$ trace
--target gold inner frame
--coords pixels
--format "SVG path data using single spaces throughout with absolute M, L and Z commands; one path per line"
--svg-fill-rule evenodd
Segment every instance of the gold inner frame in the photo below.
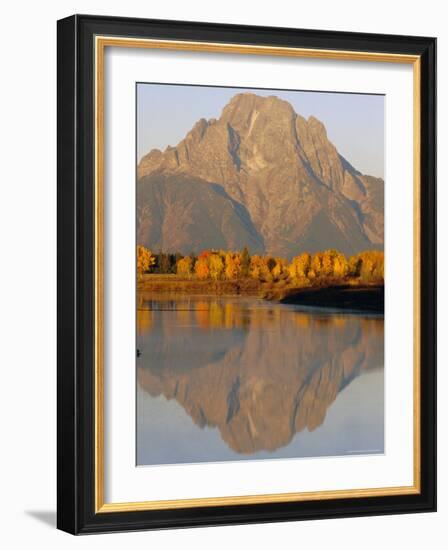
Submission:
M 420 122 L 421 112 L 420 90 L 421 84 L 420 57 L 415 55 L 312 49 L 185 41 L 128 38 L 104 36 L 96 36 L 94 49 L 95 59 L 95 365 L 95 504 L 95 513 L 172 509 L 213 506 L 307 501 L 416 494 L 420 493 L 421 470 L 420 443 L 421 438 L 420 413 L 420 231 L 421 226 L 420 213 Z M 103 284 L 104 278 L 104 67 L 105 47 L 143 48 L 168 50 L 277 56 L 338 60 L 398 63 L 413 64 L 413 190 L 414 203 L 413 220 L 414 255 L 413 276 L 414 318 L 413 380 L 414 384 L 413 397 L 413 485 L 409 486 L 253 495 L 154 501 L 108 503 L 104 501 L 104 292 Z

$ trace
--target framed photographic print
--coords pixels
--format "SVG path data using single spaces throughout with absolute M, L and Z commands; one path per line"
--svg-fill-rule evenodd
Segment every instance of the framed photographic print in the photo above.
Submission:
M 435 39 L 427 38 L 74 15 L 58 22 L 58 527 L 73 534 L 431 511 L 436 509 L 435 102 Z

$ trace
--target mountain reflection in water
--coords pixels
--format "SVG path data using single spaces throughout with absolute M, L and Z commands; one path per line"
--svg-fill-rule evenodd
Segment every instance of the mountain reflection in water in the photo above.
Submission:
M 138 298 L 137 329 L 137 346 L 141 353 L 137 361 L 137 464 L 169 463 L 303 456 L 383 452 L 383 396 L 384 324 L 383 317 L 324 312 L 263 301 L 256 298 L 141 294 Z M 293 441 L 300 432 L 308 433 L 321 431 L 324 441 L 318 443 L 319 452 Z M 196 426 L 193 434 L 180 413 L 179 404 Z M 333 425 L 323 430 L 339 397 L 342 405 L 334 413 Z M 357 378 L 362 382 L 351 397 L 347 387 Z M 184 441 L 187 431 L 190 442 Z

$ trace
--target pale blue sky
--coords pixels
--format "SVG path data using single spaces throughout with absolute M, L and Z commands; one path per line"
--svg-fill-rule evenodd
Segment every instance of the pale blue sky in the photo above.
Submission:
M 168 145 L 176 146 L 199 119 L 219 118 L 223 108 L 234 95 L 246 91 L 256 93 L 263 96 L 274 95 L 290 102 L 297 113 L 307 118 L 312 115 L 322 121 L 326 127 L 328 136 L 340 153 L 357 169 L 362 173 L 378 177 L 384 177 L 384 96 L 378 95 L 351 94 L 324 92 L 314 92 L 232 88 L 140 83 L 137 86 L 137 155 L 139 159 L 153 148 L 164 150 Z

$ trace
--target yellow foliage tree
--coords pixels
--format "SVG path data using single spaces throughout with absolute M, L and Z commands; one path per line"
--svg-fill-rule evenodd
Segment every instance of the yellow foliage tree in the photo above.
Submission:
M 344 255 L 336 250 L 330 249 L 323 252 L 322 256 L 321 275 L 325 277 L 334 277 L 338 279 L 344 278 L 346 276 L 348 269 L 347 261 Z
M 241 274 L 242 267 L 241 254 L 237 253 L 227 252 L 225 255 L 225 275 L 226 279 L 233 280 L 239 278 Z
M 319 252 L 317 252 L 313 255 L 312 259 L 311 268 L 313 270 L 315 277 L 320 277 L 323 273 L 324 270 L 323 265 L 323 253 Z
M 191 257 L 189 256 L 185 256 L 177 261 L 176 268 L 176 273 L 179 275 L 186 277 L 190 277 L 193 273 L 193 261 Z
M 210 277 L 215 280 L 218 280 L 222 278 L 224 273 L 224 262 L 222 257 L 220 253 L 212 253 L 208 258 L 209 269 L 210 273 Z
M 289 274 L 292 279 L 298 279 L 307 278 L 309 273 L 311 269 L 311 255 L 307 252 L 305 252 L 300 255 L 293 258 L 288 268 Z
M 289 264 L 284 258 L 258 255 L 249 256 L 247 249 L 240 252 L 217 250 L 207 250 L 202 252 L 196 262 L 190 255 L 179 259 L 176 264 L 176 270 L 179 275 L 186 277 L 195 276 L 200 279 L 226 280 L 234 280 L 248 276 L 261 282 L 272 282 L 284 286 L 289 283 L 298 286 L 320 285 L 348 281 L 360 281 L 366 284 L 380 284 L 384 282 L 384 253 L 379 251 L 366 251 L 355 255 L 347 259 L 343 253 L 333 249 L 312 254 L 304 252 L 293 258 Z M 155 256 L 148 250 L 139 245 L 137 252 L 138 273 L 148 272 L 156 261 Z
M 262 265 L 261 256 L 257 255 L 253 255 L 251 258 L 250 264 L 250 268 L 249 273 L 252 278 L 257 279 L 261 279 L 262 267 Z
M 275 280 L 283 279 L 287 277 L 289 273 L 287 261 L 284 258 L 278 257 L 276 258 L 275 259 L 275 264 L 272 269 L 271 272 Z
M 367 283 L 376 283 L 384 281 L 384 254 L 379 251 L 367 251 L 360 254 L 362 262 L 360 273 L 360 279 Z
M 340 278 L 345 278 L 348 273 L 348 263 L 346 258 L 344 254 L 337 252 L 333 260 L 333 272 L 335 277 Z
M 348 270 L 350 275 L 355 278 L 359 278 L 364 283 L 380 284 L 384 282 L 384 253 L 381 251 L 364 251 L 350 258 L 348 264 Z
M 156 263 L 156 258 L 154 254 L 148 249 L 141 245 L 137 245 L 137 273 L 140 275 L 149 271 L 150 271 L 151 267 Z
M 331 277 L 333 274 L 333 259 L 335 252 L 336 251 L 330 250 L 326 250 L 322 255 L 321 275 L 325 277 Z
M 276 263 L 274 259 L 270 257 L 265 257 L 257 255 L 251 256 L 250 269 L 250 276 L 255 279 L 262 281 L 273 281 L 273 276 L 270 270 L 275 267 Z
M 362 260 L 359 254 L 356 255 L 352 256 L 351 256 L 348 261 L 348 272 L 351 277 L 359 277 L 362 265 Z

